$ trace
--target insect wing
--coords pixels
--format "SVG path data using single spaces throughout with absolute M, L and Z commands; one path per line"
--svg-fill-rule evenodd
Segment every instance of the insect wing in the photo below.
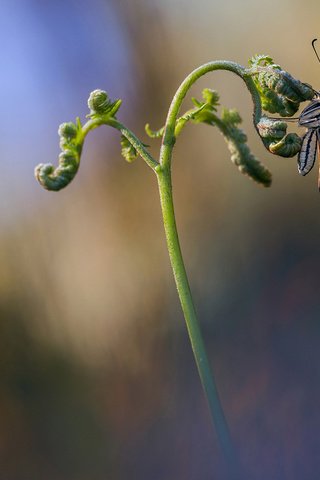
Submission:
M 319 159 L 320 151 L 320 129 L 317 130 L 318 147 L 318 157 Z M 318 188 L 320 192 L 320 164 L 319 166 L 318 183 Z
M 314 100 L 306 107 L 304 109 L 299 117 L 299 121 L 298 122 L 300 126 L 303 126 L 307 128 L 316 128 L 320 127 L 320 101 L 318 100 Z
M 309 129 L 304 136 L 302 140 L 302 146 L 298 158 L 298 169 L 300 174 L 304 176 L 304 175 L 308 174 L 314 165 L 317 153 L 317 148 L 319 137 L 319 131 L 316 129 Z

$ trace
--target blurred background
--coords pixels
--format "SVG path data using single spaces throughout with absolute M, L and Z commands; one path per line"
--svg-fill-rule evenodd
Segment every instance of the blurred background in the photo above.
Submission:
M 107 90 L 111 97 L 124 99 L 119 116 L 145 143 L 144 123 L 158 129 L 164 122 L 169 103 L 180 82 L 194 67 L 213 59 L 230 59 L 245 65 L 254 53 L 266 53 L 293 75 L 319 89 L 320 67 L 311 49 L 311 40 L 319 34 L 320 7 L 318 1 L 278 1 L 150 0 L 0 0 L 0 33 L 1 55 L 0 94 L 2 113 L 0 120 L 0 331 L 0 477 L 7 480 L 123 480 L 129 478 L 143 480 L 228 480 L 228 471 L 218 446 L 195 367 L 168 260 L 162 224 L 155 176 L 141 159 L 130 165 L 121 158 L 118 132 L 103 127 L 87 137 L 80 170 L 72 185 L 59 193 L 45 192 L 34 180 L 33 169 L 39 162 L 57 162 L 59 151 L 57 129 L 60 123 L 86 117 L 88 93 L 98 87 Z M 236 171 L 220 133 L 204 126 L 188 126 L 175 148 L 173 174 L 177 220 L 193 293 L 225 411 L 247 480 L 319 479 L 320 468 L 320 377 L 319 272 L 320 198 L 317 188 L 317 166 L 305 179 L 297 174 L 296 160 L 272 156 L 264 149 L 253 128 L 251 99 L 240 80 L 223 71 L 205 76 L 190 93 L 199 97 L 203 87 L 217 88 L 223 105 L 240 109 L 252 151 L 272 170 L 274 179 L 271 189 L 263 189 Z M 152 150 L 156 156 L 159 142 L 152 142 Z M 185 109 L 191 106 L 190 97 L 184 103 Z

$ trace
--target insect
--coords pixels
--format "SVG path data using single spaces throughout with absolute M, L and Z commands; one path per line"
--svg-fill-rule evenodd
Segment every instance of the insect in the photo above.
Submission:
M 308 174 L 314 165 L 318 150 L 320 150 L 320 92 L 315 92 L 315 98 L 310 103 L 301 113 L 298 119 L 298 124 L 308 129 L 302 139 L 302 146 L 298 156 L 298 170 L 300 174 L 304 176 Z M 319 56 L 314 45 L 317 39 L 312 40 L 312 47 L 319 62 L 320 62 Z M 318 187 L 320 191 L 320 169 L 319 171 Z

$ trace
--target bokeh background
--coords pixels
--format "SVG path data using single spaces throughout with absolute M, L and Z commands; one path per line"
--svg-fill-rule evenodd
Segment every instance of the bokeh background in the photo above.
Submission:
M 267 53 L 294 76 L 319 88 L 320 68 L 311 49 L 311 40 L 319 34 L 320 7 L 317 0 L 252 1 L 176 0 L 0 0 L 0 43 L 1 47 L 0 196 L 0 478 L 8 480 L 136 480 L 228 480 L 228 472 L 211 425 L 190 348 L 168 261 L 154 173 L 140 160 L 129 166 L 121 157 L 118 132 L 102 128 L 88 135 L 79 172 L 74 182 L 61 193 L 44 192 L 32 176 L 36 163 L 56 162 L 59 153 L 57 127 L 62 122 L 86 117 L 88 93 L 96 88 L 106 89 L 112 98 L 124 99 L 119 117 L 145 142 L 144 123 L 159 128 L 163 123 L 170 100 L 180 82 L 194 67 L 213 59 L 229 59 L 244 64 L 254 53 Z M 247 480 L 319 479 L 320 471 L 320 355 L 319 294 L 320 246 L 320 198 L 317 189 L 317 167 L 304 179 L 297 174 L 296 159 L 282 159 L 268 154 L 253 131 L 251 99 L 239 80 L 226 72 L 214 73 L 201 80 L 191 93 L 199 96 L 203 86 L 218 89 L 223 106 L 239 108 L 252 150 L 273 172 L 274 184 L 265 190 L 240 174 L 231 162 L 221 135 L 207 126 L 188 126 L 176 145 L 173 173 L 177 219 L 194 297 L 222 400 Z M 158 145 L 156 140 L 151 150 L 156 154 Z

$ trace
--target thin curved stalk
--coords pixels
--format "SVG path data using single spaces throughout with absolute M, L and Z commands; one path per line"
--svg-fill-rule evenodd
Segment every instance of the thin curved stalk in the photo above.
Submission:
M 205 64 L 193 71 L 182 83 L 174 96 L 169 109 L 165 126 L 160 154 L 160 164 L 156 170 L 158 181 L 163 219 L 169 255 L 177 289 L 185 320 L 193 352 L 201 381 L 208 403 L 212 419 L 217 433 L 217 437 L 229 466 L 233 478 L 237 478 L 240 470 L 230 433 L 208 357 L 194 305 L 180 246 L 175 218 L 172 192 L 171 165 L 172 152 L 175 142 L 175 127 L 182 102 L 191 86 L 202 76 L 211 71 L 218 70 L 229 70 L 241 77 L 246 83 L 254 101 L 254 121 L 261 117 L 261 105 L 259 95 L 251 78 L 246 75 L 246 69 L 233 62 L 217 61 Z
M 181 105 L 187 93 L 193 84 L 202 76 L 212 71 L 219 70 L 227 70 L 232 72 L 241 77 L 245 82 L 251 94 L 254 105 L 253 117 L 255 126 L 255 128 L 261 116 L 261 103 L 259 94 L 250 75 L 246 69 L 237 63 L 228 61 L 213 61 L 200 66 L 189 74 L 181 84 L 173 98 L 168 113 L 163 136 L 163 140 L 160 152 L 160 162 L 163 167 L 171 164 L 172 152 L 175 142 L 175 127 Z
M 236 478 L 235 475 L 239 470 L 238 463 L 225 417 L 214 378 L 211 370 L 210 365 L 196 313 L 181 251 L 175 218 L 172 191 L 170 170 L 166 168 L 158 169 L 157 174 L 161 204 L 164 226 L 169 254 L 177 289 L 188 331 L 189 336 L 202 385 L 204 389 L 213 421 L 217 434 L 218 439 L 230 469 L 233 474 L 232 478 Z

